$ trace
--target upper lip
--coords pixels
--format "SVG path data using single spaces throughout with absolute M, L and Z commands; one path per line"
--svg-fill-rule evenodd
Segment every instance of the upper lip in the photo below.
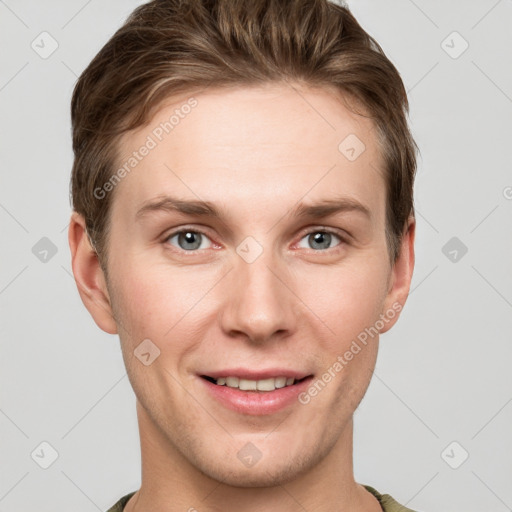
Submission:
M 236 377 L 249 380 L 260 380 L 279 377 L 293 378 L 296 380 L 300 380 L 312 374 L 291 369 L 279 368 L 256 369 L 238 368 L 232 368 L 230 369 L 225 369 L 217 371 L 209 371 L 201 372 L 200 375 L 210 377 L 216 379 L 223 377 Z

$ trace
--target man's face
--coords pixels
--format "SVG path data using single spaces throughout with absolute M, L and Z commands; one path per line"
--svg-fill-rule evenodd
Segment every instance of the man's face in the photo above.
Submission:
M 393 310 L 393 270 L 389 262 L 385 234 L 385 187 L 382 165 L 372 121 L 352 114 L 332 92 L 275 85 L 266 87 L 207 91 L 196 95 L 197 106 L 179 110 L 188 98 L 167 103 L 147 126 L 124 136 L 120 153 L 120 166 L 150 138 L 156 143 L 117 186 L 112 207 L 109 272 L 109 290 L 129 377 L 139 402 L 141 434 L 178 455 L 181 461 L 209 476 L 232 485 L 274 485 L 298 475 L 350 442 L 352 415 L 367 389 L 377 354 L 378 340 L 374 326 L 386 331 L 399 315 Z M 168 196 L 183 202 L 208 202 L 220 216 L 190 208 L 186 211 L 141 208 Z M 237 377 L 249 380 L 241 385 L 254 388 L 254 379 L 265 389 L 283 385 L 283 377 L 305 379 L 288 387 L 267 391 L 240 390 L 210 382 L 214 378 Z M 157 128 L 174 114 L 176 108 L 183 114 L 168 134 Z M 312 206 L 341 206 L 333 211 L 303 210 Z

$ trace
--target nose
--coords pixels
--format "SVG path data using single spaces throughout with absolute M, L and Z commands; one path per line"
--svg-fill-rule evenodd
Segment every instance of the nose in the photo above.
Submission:
M 236 256 L 233 270 L 229 274 L 229 281 L 225 283 L 225 298 L 221 315 L 221 325 L 224 332 L 229 336 L 243 338 L 249 342 L 259 344 L 289 336 L 296 330 L 299 317 L 299 310 L 298 300 L 294 294 L 290 281 L 290 277 L 283 263 L 280 264 L 264 251 L 257 260 L 250 263 Z

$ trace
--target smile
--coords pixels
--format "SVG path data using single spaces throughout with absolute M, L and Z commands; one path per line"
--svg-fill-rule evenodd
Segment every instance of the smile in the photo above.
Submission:
M 288 378 L 284 376 L 255 380 L 246 379 L 233 376 L 221 377 L 216 379 L 206 376 L 202 377 L 219 386 L 225 386 L 245 391 L 259 391 L 268 392 L 285 387 L 294 385 L 295 381 L 295 377 Z
M 281 372 L 276 370 L 273 378 L 271 372 L 216 372 L 212 375 L 198 374 L 199 380 L 203 385 L 208 396 L 218 404 L 239 414 L 257 416 L 270 415 L 295 405 L 299 404 L 298 396 L 307 389 L 313 379 L 313 375 L 298 374 L 288 371 Z M 242 373 L 244 376 L 237 376 L 236 373 Z M 283 376 L 282 373 L 289 373 Z

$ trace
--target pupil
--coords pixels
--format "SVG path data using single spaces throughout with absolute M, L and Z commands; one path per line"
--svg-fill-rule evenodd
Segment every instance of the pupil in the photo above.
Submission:
M 313 239 L 312 248 L 323 248 L 321 249 L 329 248 L 331 240 L 331 235 L 328 233 L 322 233 L 318 232 L 313 235 Z
M 180 233 L 179 238 L 179 242 L 184 242 L 185 248 L 180 244 L 181 247 L 186 250 L 195 249 L 199 247 L 201 242 L 199 233 L 189 232 Z

